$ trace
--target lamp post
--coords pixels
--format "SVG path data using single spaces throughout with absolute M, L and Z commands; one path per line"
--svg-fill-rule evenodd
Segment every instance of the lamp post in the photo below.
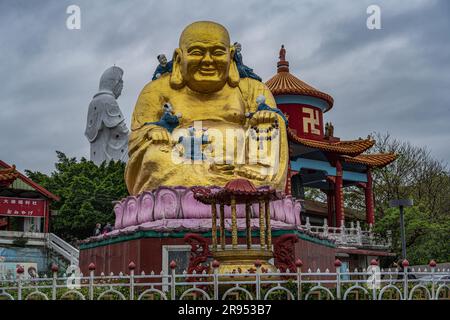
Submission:
M 402 251 L 402 260 L 406 260 L 406 243 L 405 236 L 404 215 L 404 207 L 409 207 L 413 206 L 413 200 L 411 199 L 399 199 L 395 200 L 391 200 L 388 205 L 391 207 L 398 207 L 400 211 L 400 229 L 401 233 Z

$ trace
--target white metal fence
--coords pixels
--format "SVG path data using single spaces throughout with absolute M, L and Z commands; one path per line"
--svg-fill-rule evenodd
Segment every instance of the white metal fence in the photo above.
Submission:
M 450 299 L 450 289 L 449 270 L 441 270 L 432 265 L 424 270 L 408 270 L 406 262 L 404 270 L 392 269 L 380 270 L 375 262 L 366 270 L 358 271 L 340 270 L 340 261 L 336 260 L 333 272 L 328 270 L 302 271 L 301 261 L 297 260 L 297 270 L 264 274 L 257 263 L 255 273 L 218 274 L 218 262 L 213 262 L 210 273 L 195 274 L 175 273 L 176 264 L 172 261 L 170 274 L 162 273 L 136 274 L 134 263 L 130 263 L 128 274 L 95 275 L 95 266 L 91 263 L 89 275 L 77 274 L 59 276 L 57 267 L 53 267 L 53 276 L 28 279 L 18 269 L 18 277 L 14 279 L 0 279 L 0 299 L 29 300 L 35 299 L 44 300 L 76 299 L 87 300 L 170 300 L 184 300 L 188 299 L 209 300 L 234 300 L 238 299 L 253 300 L 313 300 L 339 299 L 346 300 L 379 300 L 390 299 L 403 300 L 424 299 L 429 300 Z
M 386 236 L 384 237 L 374 233 L 371 226 L 366 230 L 362 229 L 358 220 L 355 225 L 352 221 L 349 226 L 345 226 L 344 221 L 341 222 L 341 227 L 332 227 L 327 225 L 327 219 L 324 219 L 324 224 L 320 226 L 311 225 L 309 221 L 309 217 L 306 218 L 306 223 L 298 226 L 298 230 L 306 231 L 316 235 L 333 240 L 339 246 L 348 246 L 367 247 L 381 249 L 389 249 L 392 244 L 391 230 L 388 230 Z

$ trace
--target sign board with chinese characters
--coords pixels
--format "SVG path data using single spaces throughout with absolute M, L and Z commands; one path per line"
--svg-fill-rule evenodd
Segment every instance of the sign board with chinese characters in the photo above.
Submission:
M 44 217 L 46 208 L 46 200 L 40 199 L 15 198 L 13 197 L 0 197 L 0 216 L 6 216 L 29 217 Z

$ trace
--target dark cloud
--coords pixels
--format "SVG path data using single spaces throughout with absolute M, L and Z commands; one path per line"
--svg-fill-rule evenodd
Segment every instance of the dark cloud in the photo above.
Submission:
M 98 80 L 103 70 L 115 63 L 125 70 L 125 87 L 119 103 L 126 117 L 130 118 L 137 96 L 157 65 L 156 55 L 160 53 L 172 54 L 184 26 L 196 20 L 211 20 L 223 23 L 229 30 L 233 40 L 243 43 L 244 61 L 266 80 L 274 74 L 280 44 L 285 43 L 293 74 L 335 97 L 335 106 L 324 118 L 335 122 L 335 133 L 346 139 L 358 138 L 374 131 L 389 132 L 394 136 L 431 149 L 434 156 L 447 161 L 450 157 L 449 140 L 450 98 L 447 93 L 450 85 L 450 43 L 447 35 L 450 25 L 450 6 L 448 1 L 279 1 L 173 1 L 100 1 L 24 1 L 2 0 L 0 4 L 0 33 L 2 84 L 0 88 L 1 105 L 0 118 L 0 159 L 16 164 L 18 168 L 50 172 L 56 159 L 54 150 L 61 150 L 71 156 L 87 156 L 89 148 L 84 132 L 87 107 L 98 86 Z M 71 31 L 65 27 L 66 9 L 71 3 L 81 6 L 82 30 Z M 366 6 L 376 3 L 382 9 L 382 30 L 366 29 Z

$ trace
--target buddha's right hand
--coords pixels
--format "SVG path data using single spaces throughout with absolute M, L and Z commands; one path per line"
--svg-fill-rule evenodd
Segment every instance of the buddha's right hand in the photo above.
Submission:
M 162 128 L 152 128 L 148 133 L 148 138 L 150 142 L 150 143 L 159 144 L 170 144 L 171 140 L 170 134 L 169 133 L 166 129 Z

